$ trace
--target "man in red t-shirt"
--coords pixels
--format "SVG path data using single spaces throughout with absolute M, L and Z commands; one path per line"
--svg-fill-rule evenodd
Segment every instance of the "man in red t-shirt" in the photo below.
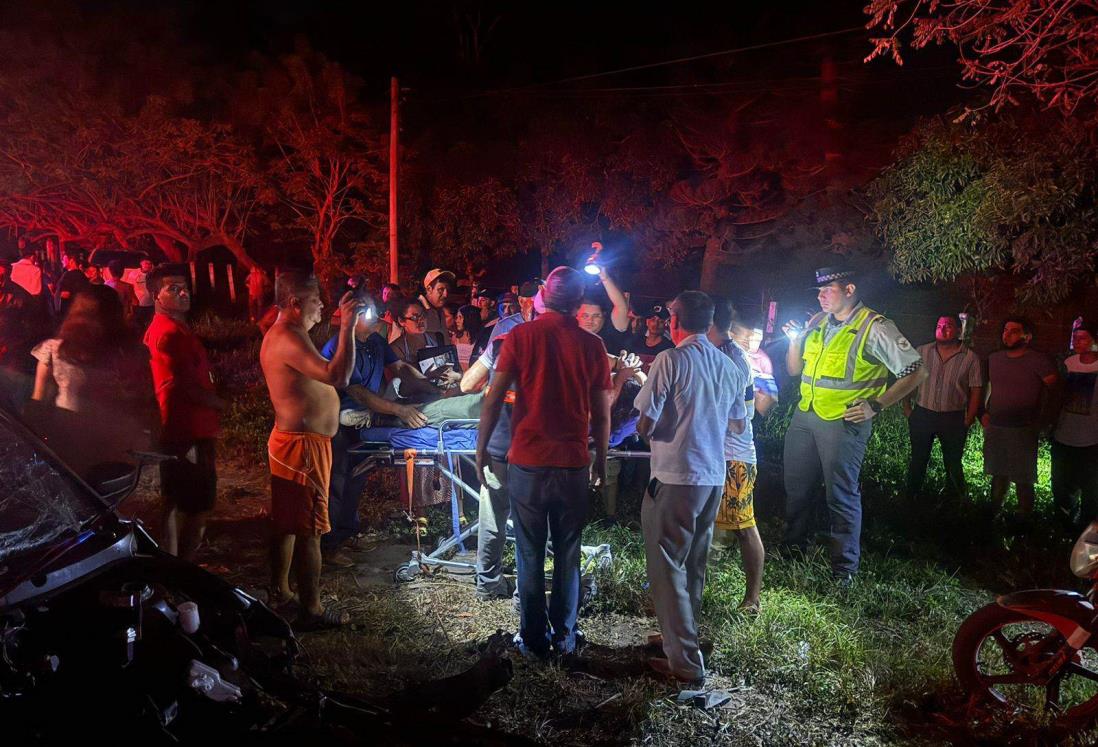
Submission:
M 216 393 L 206 352 L 199 338 L 187 325 L 185 317 L 191 306 L 186 267 L 179 265 L 164 265 L 147 274 L 147 288 L 154 301 L 155 313 L 143 339 L 150 351 L 153 380 L 162 420 L 161 449 L 176 459 L 163 462 L 160 467 L 161 491 L 164 502 L 162 541 L 167 552 L 190 560 L 202 541 L 208 516 L 215 504 L 217 480 L 215 460 L 220 413 L 225 404 Z
M 536 319 L 513 328 L 503 342 L 495 368 L 495 379 L 483 405 L 478 438 L 477 456 L 478 474 L 489 464 L 488 446 L 508 389 L 516 392 L 512 415 L 512 440 L 508 458 L 508 480 L 516 542 L 516 564 L 520 610 L 520 631 L 516 641 L 523 652 L 545 658 L 552 648 L 564 656 L 575 650 L 580 589 L 580 537 L 588 515 L 589 432 L 594 440 L 595 459 L 593 472 L 597 481 L 604 481 L 609 434 L 611 386 L 606 348 L 598 337 L 580 328 L 575 317 L 584 295 L 585 278 L 572 268 L 560 267 L 549 274 L 542 292 L 547 311 Z M 550 528 L 554 551 L 553 590 L 547 615 L 544 593 L 544 556 Z

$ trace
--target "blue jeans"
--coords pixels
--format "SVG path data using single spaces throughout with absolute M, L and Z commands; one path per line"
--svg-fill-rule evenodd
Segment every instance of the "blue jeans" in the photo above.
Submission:
M 534 655 L 546 656 L 551 646 L 564 655 L 575 650 L 580 590 L 580 556 L 581 534 L 588 517 L 588 468 L 525 467 L 511 463 L 509 467 L 508 479 L 516 546 L 517 587 L 520 604 L 520 646 Z M 551 531 L 554 556 L 551 597 L 547 611 L 545 602 L 544 563 L 546 544 Z
M 348 449 L 358 444 L 361 440 L 356 429 L 341 425 L 332 440 L 333 455 L 329 494 L 329 516 L 332 529 L 321 540 L 322 549 L 326 552 L 334 552 L 343 543 L 358 533 L 360 528 L 358 508 L 367 478 L 365 474 L 353 477 L 354 470 L 361 461 L 362 457 L 348 454 Z
M 872 428 L 871 422 L 851 423 L 841 419 L 832 421 L 823 420 L 814 413 L 796 409 L 786 435 L 784 447 L 784 479 L 786 492 L 785 531 L 784 543 L 805 548 L 811 530 L 817 492 L 822 477 L 830 520 L 830 546 L 832 570 L 838 574 L 857 574 L 860 560 L 860 539 L 862 519 L 860 484 L 860 470 Z

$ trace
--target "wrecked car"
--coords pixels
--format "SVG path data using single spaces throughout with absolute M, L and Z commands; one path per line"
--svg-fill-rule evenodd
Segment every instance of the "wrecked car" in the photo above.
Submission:
M 461 721 L 510 678 L 510 663 L 504 658 L 485 659 L 433 690 L 481 694 L 463 710 L 430 709 L 422 688 L 369 702 L 324 691 L 298 667 L 298 643 L 288 623 L 260 601 L 200 567 L 162 552 L 140 524 L 122 519 L 114 509 L 137 486 L 142 466 L 118 463 L 96 466 L 85 480 L 77 476 L 19 421 L 0 409 L 0 716 L 6 744 L 53 743 L 68 738 L 109 735 L 116 741 L 152 744 L 236 739 L 269 741 L 271 737 L 324 734 L 337 743 L 371 743 L 382 737 L 392 744 L 515 744 L 523 741 Z

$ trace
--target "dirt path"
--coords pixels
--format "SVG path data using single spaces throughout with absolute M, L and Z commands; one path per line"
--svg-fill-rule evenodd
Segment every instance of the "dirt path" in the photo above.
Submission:
M 760 692 L 728 677 L 712 676 L 712 685 L 732 692 L 732 700 L 721 709 L 709 713 L 673 703 L 677 691 L 648 673 L 643 643 L 656 624 L 652 618 L 606 614 L 581 618 L 589 644 L 579 662 L 569 667 L 531 663 L 510 653 L 516 674 L 508 686 L 495 693 L 470 720 L 555 745 L 652 745 L 873 744 L 854 736 L 851 723 L 806 724 L 787 718 L 795 693 Z M 477 602 L 471 577 L 444 573 L 401 584 L 394 583 L 393 571 L 408 560 L 415 544 L 400 536 L 401 523 L 379 521 L 399 508 L 391 498 L 367 504 L 364 511 L 379 528 L 368 535 L 369 551 L 354 555 L 358 564 L 348 570 L 326 571 L 323 580 L 324 603 L 349 611 L 352 622 L 342 630 L 302 635 L 306 661 L 329 689 L 376 698 L 397 689 L 449 675 L 470 666 L 486 648 L 507 652 L 518 620 L 509 600 Z M 197 562 L 263 598 L 267 575 L 265 539 L 269 499 L 265 466 L 238 462 L 220 465 L 218 504 Z M 152 469 L 121 511 L 142 521 L 156 537 L 158 533 L 158 479 Z M 391 493 L 383 481 L 367 490 L 367 496 Z

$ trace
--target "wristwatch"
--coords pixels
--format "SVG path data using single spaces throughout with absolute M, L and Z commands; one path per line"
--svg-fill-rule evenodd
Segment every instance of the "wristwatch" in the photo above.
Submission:
M 875 414 L 880 414 L 883 409 L 882 404 L 875 398 L 869 398 L 865 401 L 871 408 Z

